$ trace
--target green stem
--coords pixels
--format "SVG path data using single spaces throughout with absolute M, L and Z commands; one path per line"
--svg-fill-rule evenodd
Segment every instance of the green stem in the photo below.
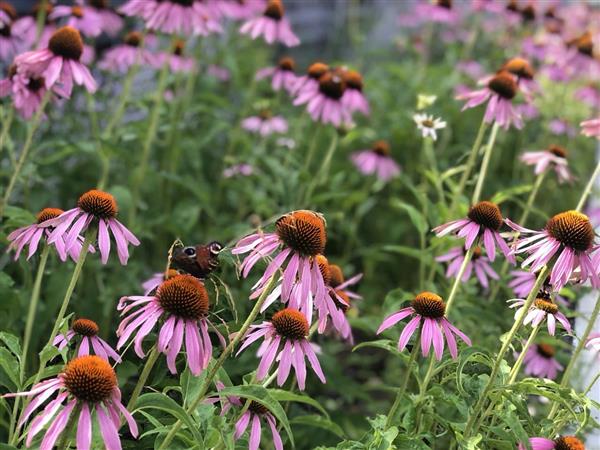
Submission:
M 512 368 L 509 374 L 509 379 L 507 384 L 509 385 L 514 383 L 517 377 L 525 357 L 529 349 L 533 343 L 538 333 L 539 329 L 539 325 L 533 327 L 530 334 L 528 339 L 523 347 L 521 352 L 515 363 Z
M 587 395 L 590 391 L 596 382 L 600 377 L 600 371 L 592 380 L 588 386 L 583 393 L 583 395 Z
M 417 416 L 416 424 L 417 422 L 416 434 L 419 434 L 421 426 L 421 403 L 427 391 L 428 387 L 430 381 L 433 376 L 435 361 L 434 354 L 432 353 L 429 359 L 430 359 L 427 371 L 424 378 L 419 390 L 419 394 L 417 398 L 414 402 L 415 405 L 417 405 L 416 418 Z
M 49 254 L 50 246 L 46 244 L 42 251 L 32 291 L 29 302 L 29 307 L 26 321 L 22 352 L 19 370 L 19 380 L 22 386 L 25 375 L 29 349 L 33 327 L 40 295 L 42 280 Z M 9 442 L 12 440 L 13 432 L 16 432 L 15 428 L 18 410 L 19 409 L 20 397 L 16 397 L 11 418 L 11 425 L 9 429 Z
M 397 393 L 395 400 L 391 407 L 387 417 L 385 428 L 386 430 L 391 427 L 398 409 L 400 406 L 403 397 L 406 391 L 409 381 L 411 377 L 412 370 L 419 352 L 420 344 L 420 334 L 414 344 L 411 352 L 403 382 L 400 388 Z
M 4 116 L 3 119 L 2 129 L 0 132 L 0 155 L 3 153 L 4 143 L 9 134 L 12 123 L 14 116 L 14 110 L 12 107 L 8 109 L 8 111 L 5 118 Z
M 120 121 L 125 111 L 130 95 L 135 75 L 136 75 L 139 69 L 139 64 L 135 63 L 129 70 L 123 82 L 123 87 L 121 92 L 119 95 L 120 100 L 118 105 L 111 117 L 111 119 L 108 123 L 104 131 L 104 136 L 109 139 L 113 129 Z
M 473 434 L 477 432 L 477 427 L 474 426 L 479 416 L 496 379 L 503 359 L 518 331 L 522 325 L 528 311 L 535 300 L 538 293 L 549 271 L 548 267 L 544 266 L 539 273 L 535 283 L 524 304 L 521 312 L 516 319 L 511 329 L 506 336 L 499 352 L 496 358 L 487 382 L 474 407 L 465 427 L 464 438 L 467 439 Z
M 3 216 L 4 210 L 9 200 L 21 171 L 26 160 L 32 145 L 35 132 L 39 126 L 45 108 L 52 94 L 52 93 L 49 89 L 44 96 L 37 111 L 36 112 L 31 122 L 21 154 L 14 168 L 8 185 L 4 193 L 4 195 L 0 204 L 0 220 Z
M 186 413 L 191 416 L 198 406 L 204 399 L 213 380 L 219 370 L 226 360 L 246 334 L 247 331 L 257 316 L 268 295 L 274 286 L 277 279 L 277 273 L 271 277 L 271 278 L 264 290 L 256 302 L 253 308 L 245 321 L 233 340 L 227 346 L 223 351 L 217 360 L 212 366 L 203 383 L 197 396 L 187 409 Z M 172 426 L 158 450 L 166 450 L 182 425 L 181 420 L 177 420 Z
M 477 180 L 476 186 L 473 194 L 471 203 L 476 204 L 480 200 L 482 188 L 486 177 L 489 165 L 499 126 L 497 122 L 494 122 L 494 124 L 486 145 L 484 156 L 480 170 Z
M 338 135 L 337 130 L 334 129 L 334 133 L 328 149 L 326 154 L 324 158 L 319 171 L 313 179 L 309 185 L 305 194 L 303 204 L 309 202 L 311 196 L 315 188 L 322 182 L 326 180 L 328 176 L 332 158 L 338 145 Z
M 131 397 L 127 405 L 127 410 L 132 411 L 143 388 L 149 376 L 151 371 L 155 364 L 160 354 L 155 345 L 152 348 L 149 354 L 145 364 L 139 377 L 137 383 L 132 392 Z
M 483 118 L 476 137 L 465 165 L 465 169 L 462 175 L 457 188 L 454 193 L 449 211 L 451 216 L 454 211 L 463 193 L 474 166 L 483 139 L 488 126 Z
M 446 206 L 445 202 L 445 198 L 442 184 L 433 147 L 433 139 L 427 137 L 423 139 L 423 146 L 425 155 L 428 161 L 428 165 L 429 165 L 434 175 L 434 181 L 433 183 L 436 190 L 439 201 L 441 205 Z
M 594 186 L 596 180 L 600 174 L 600 161 L 596 166 L 596 167 L 585 188 L 581 196 L 576 208 L 577 211 L 581 211 L 583 208 Z
M 44 27 L 46 20 L 48 1 L 50 0 L 41 0 L 39 3 L 39 8 L 37 12 L 36 21 L 36 35 L 34 48 L 36 48 L 39 43 Z
M 137 173 L 134 177 L 132 188 L 132 205 L 130 210 L 129 225 L 133 228 L 135 224 L 135 220 L 138 207 L 140 193 L 139 192 L 142 181 L 143 182 L 149 161 L 150 153 L 153 143 L 156 137 L 160 114 L 160 110 L 164 100 L 164 91 L 166 87 L 167 76 L 169 71 L 169 61 L 165 62 L 159 75 L 159 78 L 155 93 L 154 104 L 151 114 L 145 140 L 143 145 L 141 157 L 139 164 Z
M 456 297 L 458 290 L 459 285 L 462 283 L 462 278 L 467 267 L 472 258 L 474 252 L 476 247 L 477 242 L 474 242 L 472 246 L 469 248 L 464 256 L 464 259 L 458 272 L 455 277 L 450 293 L 446 302 L 446 306 L 445 313 L 447 317 Z
M 303 168 L 303 172 L 308 172 L 310 168 L 311 163 L 314 157 L 317 145 L 318 139 L 318 135 L 320 134 L 321 126 L 317 125 L 316 129 L 315 129 L 310 142 L 308 150 Z
M 572 372 L 584 347 L 589 336 L 592 331 L 600 313 L 600 294 L 597 299 L 593 310 L 589 318 L 587 326 L 579 340 L 578 344 L 563 374 L 560 385 L 561 388 L 566 388 L 569 383 Z M 558 403 L 555 402 L 550 412 L 549 417 L 551 421 L 555 416 L 558 410 Z

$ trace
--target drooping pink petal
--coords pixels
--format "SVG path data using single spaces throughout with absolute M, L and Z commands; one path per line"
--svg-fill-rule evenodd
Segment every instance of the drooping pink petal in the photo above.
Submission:
M 79 450 L 89 450 L 91 445 L 92 431 L 92 427 L 90 411 L 87 402 L 82 402 L 81 410 L 77 427 L 77 438 L 76 436 L 77 448 Z

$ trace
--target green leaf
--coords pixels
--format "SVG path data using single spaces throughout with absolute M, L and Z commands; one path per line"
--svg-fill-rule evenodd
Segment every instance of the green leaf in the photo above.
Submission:
M 328 431 L 336 435 L 340 438 L 344 438 L 344 433 L 340 426 L 328 419 L 322 416 L 316 415 L 301 415 L 293 418 L 290 422 L 292 424 L 305 425 L 309 426 L 323 429 Z
M 173 416 L 185 424 L 194 437 L 198 442 L 202 442 L 202 438 L 199 432 L 198 427 L 184 409 L 171 398 L 161 393 L 148 393 L 139 397 L 135 405 L 133 413 L 140 410 L 149 409 L 156 409 L 164 411 Z
M 269 391 L 273 398 L 278 401 L 281 402 L 291 401 L 295 402 L 304 403 L 312 406 L 319 410 L 323 415 L 329 418 L 329 414 L 327 412 L 319 402 L 309 396 L 305 394 L 300 394 L 292 392 L 279 389 L 270 389 Z
M 394 199 L 391 201 L 391 205 L 396 208 L 401 209 L 407 212 L 411 221 L 417 230 L 421 234 L 426 234 L 429 228 L 427 221 L 423 215 L 413 206 L 398 199 Z
M 496 193 L 491 199 L 490 201 L 497 204 L 500 204 L 512 198 L 531 191 L 533 186 L 529 184 L 527 185 L 520 185 L 509 188 Z
M 13 354 L 20 360 L 22 352 L 19 338 L 9 333 L 4 332 L 0 332 L 0 339 Z
M 270 391 L 263 387 L 258 385 L 245 385 L 241 386 L 227 387 L 217 393 L 221 397 L 235 396 L 249 399 L 257 402 L 269 409 L 270 412 L 274 415 L 278 422 L 280 424 L 284 427 L 292 445 L 294 447 L 293 435 L 285 412 L 279 403 L 270 393 Z
M 426 263 L 430 263 L 433 261 L 432 256 L 428 253 L 416 248 L 406 246 L 396 245 L 385 245 L 382 250 L 402 254 L 423 261 Z
M 10 381 L 15 385 L 11 386 L 6 386 L 13 390 L 17 389 L 20 385 L 18 372 L 19 364 L 16 358 L 5 348 L 0 348 L 0 367 L 8 377 Z

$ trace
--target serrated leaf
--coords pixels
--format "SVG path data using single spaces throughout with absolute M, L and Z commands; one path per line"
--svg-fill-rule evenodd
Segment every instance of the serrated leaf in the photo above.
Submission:
M 20 360 L 22 352 L 20 344 L 20 339 L 12 334 L 4 332 L 0 332 L 0 339 L 13 354 Z
M 13 384 L 13 386 L 6 386 L 12 390 L 16 389 L 20 386 L 18 372 L 19 364 L 15 356 L 10 353 L 6 348 L 0 348 L 0 366 L 9 379 Z

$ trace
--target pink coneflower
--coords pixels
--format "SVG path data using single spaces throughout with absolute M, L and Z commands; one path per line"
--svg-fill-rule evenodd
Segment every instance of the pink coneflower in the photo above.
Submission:
M 446 339 L 452 359 L 457 359 L 458 351 L 455 335 L 470 346 L 471 342 L 469 338 L 449 322 L 445 315 L 446 306 L 441 297 L 434 293 L 425 291 L 417 295 L 411 302 L 411 306 L 402 309 L 385 318 L 377 331 L 377 335 L 409 316 L 414 316 L 403 329 L 398 342 L 398 350 L 403 351 L 411 337 L 419 326 L 423 324 L 420 336 L 422 355 L 428 356 L 432 343 L 436 359 L 441 360 L 444 348 L 444 343 Z
M 363 80 L 362 76 L 358 71 L 352 70 L 344 70 L 342 73 L 346 87 L 342 100 L 343 105 L 347 107 L 351 111 L 358 111 L 365 115 L 369 115 L 370 109 L 368 101 L 363 93 Z
M 485 123 L 497 122 L 499 126 L 508 129 L 511 124 L 520 130 L 523 125 L 522 119 L 512 104 L 512 100 L 517 94 L 519 89 L 514 76 L 506 71 L 501 71 L 490 79 L 486 87 L 482 89 L 474 91 L 455 97 L 460 100 L 467 100 L 462 110 L 478 106 L 487 101 L 488 102 L 484 117 Z
M 117 71 L 125 74 L 133 65 L 146 65 L 157 66 L 154 55 L 143 46 L 143 37 L 141 33 L 133 31 L 127 34 L 124 39 L 124 43 L 116 46 L 108 50 L 104 55 L 99 65 L 100 68 L 109 71 Z
M 487 256 L 483 255 L 480 247 L 476 247 L 473 253 L 471 260 L 468 262 L 461 281 L 466 282 L 470 279 L 473 272 L 474 271 L 477 278 L 482 286 L 487 289 L 489 286 L 488 278 L 499 280 L 499 275 L 493 269 Z M 455 247 L 445 254 L 434 258 L 439 262 L 449 262 L 445 276 L 448 278 L 456 277 L 464 260 L 465 254 L 464 248 L 460 247 Z
M 253 116 L 243 119 L 241 123 L 242 127 L 243 128 L 248 131 L 259 134 L 262 136 L 268 136 L 275 133 L 286 133 L 288 130 L 288 122 L 281 116 L 273 116 L 269 110 L 262 110 L 259 116 Z
M 513 291 L 517 298 L 526 298 L 534 287 L 538 274 L 539 273 L 522 270 L 516 270 L 509 272 L 512 278 L 508 285 Z M 565 298 L 555 293 L 555 300 L 557 304 L 567 307 L 569 303 Z M 543 284 L 542 289 L 548 291 L 552 292 L 553 289 L 546 279 Z
M 558 118 L 554 118 L 548 122 L 548 129 L 552 134 L 559 135 L 575 136 L 576 132 L 573 126 L 570 125 L 566 120 Z
M 14 56 L 29 49 L 35 41 L 36 33 L 34 20 L 30 17 L 17 18 L 16 12 L 12 6 L 5 2 L 0 2 L 0 14 L 4 14 L 7 20 L 4 22 L 0 19 L 0 61 L 6 62 L 10 62 Z
M 303 104 L 307 104 L 307 112 L 310 114 L 313 121 L 319 121 L 325 124 L 330 123 L 337 127 L 342 125 L 351 123 L 352 119 L 352 110 L 342 100 L 347 89 L 346 83 L 341 72 L 336 70 L 327 72 L 320 77 L 318 81 L 318 89 L 314 91 L 304 88 L 299 92 L 293 104 L 297 106 Z
M 561 436 L 553 440 L 541 437 L 535 437 L 529 438 L 529 444 L 532 450 L 586 450 L 583 442 L 574 436 Z M 518 450 L 526 450 L 528 447 L 520 442 Z
M 296 82 L 291 91 L 295 95 L 299 96 L 305 94 L 315 95 L 319 89 L 319 79 L 329 71 L 329 66 L 321 62 L 315 62 L 308 67 L 307 74 L 302 76 L 298 77 Z
M 582 128 L 581 133 L 588 137 L 595 137 L 600 140 L 600 118 L 595 119 L 591 119 L 580 123 L 580 127 Z
M 490 261 L 494 261 L 496 253 L 496 244 L 510 262 L 514 264 L 514 257 L 511 253 L 510 249 L 499 232 L 500 229 L 505 222 L 498 206 L 492 202 L 486 201 L 482 201 L 470 207 L 466 218 L 455 220 L 439 226 L 433 229 L 438 237 L 444 236 L 451 233 L 457 234 L 457 236 L 465 238 L 465 249 L 471 248 L 476 242 L 480 238 L 483 242 L 485 249 Z
M 245 0 L 241 1 L 235 0 L 231 1 L 225 0 L 219 2 L 217 5 L 220 11 L 224 16 L 233 20 L 243 20 L 251 18 L 263 12 L 267 4 L 267 0 Z
M 106 360 L 94 355 L 85 355 L 71 360 L 66 366 L 63 372 L 56 377 L 36 384 L 30 391 L 7 395 L 3 397 L 27 396 L 33 398 L 23 412 L 19 427 L 23 426 L 33 412 L 54 394 L 59 393 L 32 422 L 27 433 L 25 444 L 29 447 L 35 437 L 50 423 L 40 445 L 40 450 L 51 450 L 72 419 L 76 424 L 76 445 L 78 449 L 91 449 L 93 416 L 94 411 L 104 445 L 108 448 L 116 449 L 121 447 L 118 431 L 120 427 L 120 415 L 124 417 L 128 424 L 130 432 L 135 438 L 139 433 L 134 419 L 121 402 L 121 393 L 118 387 L 115 371 Z M 70 417 L 74 410 L 78 416 Z
M 523 361 L 524 365 L 524 371 L 526 374 L 549 379 L 556 379 L 558 372 L 562 370 L 563 366 L 554 358 L 555 352 L 555 348 L 548 344 L 537 344 L 528 349 Z
M 547 169 L 552 168 L 557 175 L 560 183 L 567 181 L 571 181 L 573 177 L 568 168 L 567 151 L 562 147 L 558 145 L 551 145 L 545 150 L 523 153 L 520 157 L 521 161 L 528 165 L 535 165 L 534 171 L 535 175 L 539 175 Z
M 510 73 L 516 77 L 516 81 L 520 91 L 525 95 L 528 101 L 531 101 L 532 95 L 539 91 L 540 87 L 534 79 L 535 72 L 529 61 L 524 58 L 516 57 L 509 60 L 502 66 L 501 71 L 505 71 Z
M 125 4 L 119 7 L 118 11 L 126 16 L 134 17 L 138 17 L 142 19 L 147 20 L 155 11 L 160 3 L 160 0 L 128 0 Z
M 93 93 L 96 89 L 96 83 L 87 67 L 80 62 L 83 51 L 83 43 L 79 31 L 72 27 L 66 26 L 57 30 L 49 40 L 48 48 L 27 52 L 15 58 L 18 73 L 31 74 L 44 78 L 46 87 L 49 89 L 57 83 L 60 84 L 67 96 L 71 95 L 73 83 L 85 86 L 89 93 Z
M 103 264 L 108 261 L 111 246 L 109 233 L 111 233 L 117 245 L 117 251 L 119 259 L 122 265 L 126 264 L 129 257 L 128 244 L 136 246 L 140 244 L 139 240 L 121 223 L 116 219 L 118 208 L 116 201 L 111 194 L 97 190 L 91 190 L 80 196 L 77 207 L 66 211 L 57 218 L 51 219 L 46 223 L 55 227 L 48 240 L 49 243 L 54 243 L 64 239 L 66 251 L 69 251 L 77 240 L 78 236 L 93 224 L 98 226 L 97 235 L 98 246 Z
M 177 40 L 175 43 L 171 52 L 164 52 L 154 55 L 154 63 L 157 68 L 162 68 L 164 64 L 168 64 L 172 72 L 178 72 L 189 73 L 195 70 L 195 60 L 184 55 L 185 42 L 182 40 Z
M 262 35 L 264 39 L 268 44 L 272 44 L 277 41 L 289 47 L 297 46 L 301 42 L 292 30 L 289 21 L 284 15 L 284 8 L 281 0 L 269 0 L 262 16 L 253 18 L 245 22 L 240 29 L 240 33 L 249 35 L 252 39 L 256 39 L 257 37 Z
M 251 165 L 247 164 L 236 164 L 228 167 L 223 170 L 223 178 L 229 178 L 237 176 L 249 176 L 254 173 L 254 169 Z
M 366 175 L 376 174 L 377 178 L 383 181 L 388 181 L 397 176 L 400 172 L 400 167 L 391 156 L 390 146 L 385 140 L 378 140 L 373 145 L 371 149 L 363 150 L 356 152 L 351 155 L 351 160 L 359 171 Z
M 269 426 L 272 435 L 273 445 L 276 450 L 283 450 L 283 445 L 280 434 L 277 429 L 276 420 L 267 407 L 256 401 L 250 401 L 249 406 L 237 421 L 235 427 L 234 439 L 237 441 L 244 433 L 251 423 L 251 428 L 249 440 L 249 450 L 258 450 L 262 438 L 261 419 L 265 420 Z M 228 395 L 226 399 L 221 399 L 222 405 L 221 412 L 221 416 L 225 415 L 233 406 L 241 408 L 245 405 L 238 396 Z M 215 384 L 219 392 L 226 386 L 218 380 Z M 207 399 L 207 403 L 215 403 L 219 401 L 219 397 Z
M 55 337 L 53 343 L 60 351 L 67 346 L 74 337 L 81 336 L 77 356 L 90 355 L 90 347 L 96 355 L 108 361 L 110 357 L 116 362 L 120 363 L 122 358 L 114 351 L 110 345 L 98 336 L 99 328 L 97 324 L 93 321 L 88 319 L 81 318 L 74 321 L 70 329 L 65 335 L 59 334 Z
M 161 324 L 157 342 L 157 350 L 167 356 L 167 365 L 171 373 L 177 373 L 176 360 L 185 339 L 185 344 L 187 356 L 186 361 L 191 373 L 197 376 L 206 368 L 212 356 L 212 347 L 208 330 L 209 297 L 204 284 L 190 274 L 173 276 L 162 283 L 153 296 L 130 296 L 121 298 L 117 308 L 124 317 L 117 330 L 118 341 L 117 349 L 121 348 L 135 332 L 134 347 L 136 354 L 142 359 L 145 355 L 141 345 L 144 339 L 161 319 L 166 319 Z M 128 313 L 138 307 L 135 312 Z
M 219 12 L 214 4 L 201 1 L 189 0 L 162 0 L 156 2 L 156 6 L 142 10 L 141 14 L 145 20 L 147 28 L 170 34 L 175 34 L 185 36 L 189 36 L 194 34 L 199 35 L 206 36 L 212 33 L 219 33 L 223 31 L 218 19 Z M 123 5 L 122 11 L 128 11 L 128 5 Z
M 333 326 L 343 339 L 353 342 L 352 334 L 350 325 L 345 315 L 346 311 L 350 308 L 350 297 L 341 289 L 337 289 L 331 285 L 332 281 L 332 274 L 331 267 L 327 259 L 324 255 L 318 255 L 315 259 L 317 263 L 327 289 L 330 301 L 328 302 L 322 302 L 316 305 L 319 316 L 319 325 L 318 329 L 319 333 L 324 333 L 328 325 L 328 319 L 331 318 L 331 322 Z
M 362 299 L 362 297 L 356 293 L 347 289 L 348 287 L 353 285 L 357 283 L 362 279 L 363 275 L 362 273 L 357 274 L 353 276 L 346 280 L 341 269 L 338 265 L 334 264 L 329 264 L 329 286 L 335 289 L 339 292 L 343 292 L 346 297 L 353 299 Z
M 58 217 L 63 213 L 63 210 L 56 208 L 43 208 L 37 215 L 37 220 L 34 224 L 16 229 L 8 235 L 7 239 L 10 243 L 7 251 L 15 250 L 15 254 L 14 259 L 17 260 L 25 246 L 29 247 L 27 259 L 30 259 L 33 255 L 38 250 L 39 244 L 42 238 L 48 239 L 55 227 L 49 221 Z M 68 254 L 74 262 L 78 259 L 82 244 L 83 239 L 80 235 L 75 242 L 67 251 L 64 239 L 59 239 L 53 242 L 60 259 L 65 262 Z M 95 250 L 90 246 L 90 252 Z
M 538 271 L 556 257 L 550 276 L 550 283 L 557 291 L 566 285 L 576 269 L 580 269 L 578 277 L 582 283 L 589 279 L 594 287 L 600 287 L 600 279 L 598 273 L 600 269 L 600 260 L 593 262 L 591 255 L 596 246 L 594 230 L 587 216 L 577 211 L 567 211 L 558 214 L 549 219 L 544 229 L 537 231 L 525 228 L 507 220 L 507 224 L 522 235 L 527 236 L 515 242 L 515 253 L 524 253 L 529 255 L 522 264 L 522 268 L 529 267 L 532 272 Z
M 277 384 L 281 386 L 285 383 L 293 366 L 300 390 L 305 390 L 306 370 L 305 358 L 309 360 L 310 366 L 322 383 L 327 383 L 316 355 L 307 338 L 309 331 L 309 326 L 305 315 L 296 309 L 286 308 L 274 314 L 270 322 L 264 322 L 259 325 L 251 325 L 251 330 L 245 338 L 243 344 L 237 354 L 238 354 L 251 344 L 259 339 L 264 338 L 263 342 L 259 348 L 257 356 L 261 358 L 256 375 L 258 380 L 264 379 L 274 362 L 278 362 Z
M 422 21 L 429 21 L 438 23 L 453 24 L 457 22 L 459 18 L 458 14 L 454 8 L 453 10 L 453 4 L 452 0 L 434 0 L 432 3 L 427 0 L 421 0 L 415 7 L 415 14 L 418 19 Z
M 597 333 L 591 333 L 588 338 L 586 343 L 586 347 L 594 349 L 596 351 L 600 352 L 600 332 L 595 332 Z
M 33 74 L 18 73 L 16 64 L 12 64 L 8 70 L 7 78 L 0 81 L 0 97 L 11 96 L 13 101 L 13 105 L 21 117 L 27 120 L 34 116 L 40 108 L 44 97 L 48 91 L 46 87 L 44 78 Z M 66 93 L 56 84 L 52 89 L 54 95 L 50 98 L 54 100 L 58 97 L 66 97 Z
M 547 322 L 548 333 L 554 337 L 557 320 L 569 334 L 572 332 L 571 326 L 567 318 L 559 310 L 558 306 L 552 301 L 550 293 L 542 289 L 537 295 L 536 300 L 526 313 L 523 323 L 525 325 L 531 323 L 532 328 L 540 325 L 545 318 Z M 523 305 L 527 302 L 523 299 L 512 299 L 507 302 L 511 303 L 510 308 L 518 308 L 515 312 L 515 320 L 523 311 Z
M 123 20 L 110 6 L 110 0 L 88 0 L 90 8 L 99 16 L 101 24 L 101 29 L 109 35 L 112 36 L 116 36 L 123 27 Z
M 271 85 L 273 90 L 277 91 L 284 89 L 291 93 L 298 80 L 298 78 L 295 73 L 295 62 L 293 58 L 289 57 L 282 57 L 279 61 L 276 67 L 269 67 L 261 69 L 256 73 L 255 80 L 261 80 L 270 77 L 271 79 Z
M 304 312 L 311 321 L 313 305 L 330 302 L 324 281 L 315 258 L 324 252 L 326 241 L 326 224 L 324 218 L 318 213 L 307 210 L 299 210 L 284 215 L 275 222 L 275 233 L 259 232 L 242 238 L 232 251 L 233 255 L 249 253 L 240 266 L 241 274 L 245 278 L 256 263 L 260 260 L 273 257 L 260 280 L 252 287 L 253 291 L 252 298 L 259 296 L 267 286 L 272 276 L 277 276 L 279 271 L 283 272 L 281 282 L 269 296 L 265 303 L 270 304 L 281 295 L 282 301 Z M 271 256 L 276 252 L 276 256 Z
M 65 24 L 79 30 L 85 37 L 98 37 L 102 32 L 102 22 L 100 17 L 93 8 L 80 5 L 69 6 L 63 5 L 56 5 L 53 9 L 49 16 L 50 21 L 63 18 L 67 18 Z

